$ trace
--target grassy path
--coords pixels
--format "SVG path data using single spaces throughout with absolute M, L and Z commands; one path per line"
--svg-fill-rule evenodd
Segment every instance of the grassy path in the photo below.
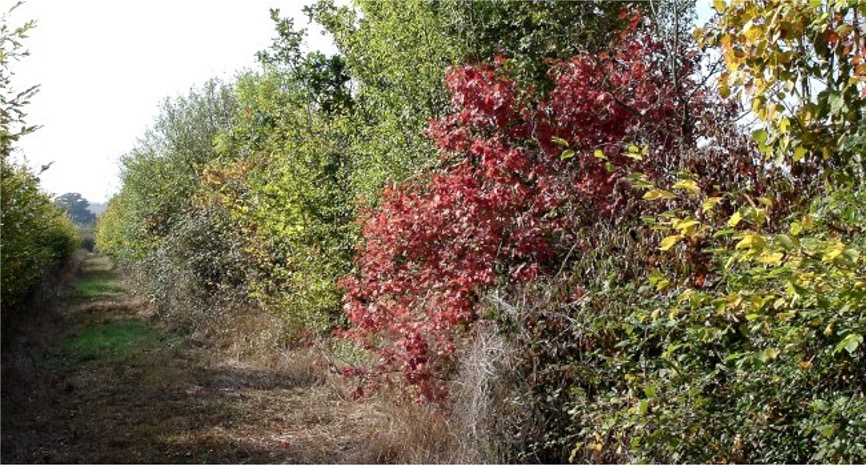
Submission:
M 104 257 L 87 256 L 74 291 L 60 301 L 54 317 L 26 331 L 4 356 L 2 419 L 2 462 L 53 463 L 181 463 L 362 462 L 376 459 L 365 457 L 362 432 L 370 429 L 366 407 L 344 399 L 326 380 L 325 371 L 302 353 L 285 354 L 258 361 L 240 361 L 204 344 L 171 332 L 143 317 L 144 303 L 135 301 Z

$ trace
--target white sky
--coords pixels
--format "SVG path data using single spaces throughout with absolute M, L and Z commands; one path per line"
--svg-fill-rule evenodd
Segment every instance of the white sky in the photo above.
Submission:
M 31 18 L 38 22 L 24 43 L 31 55 L 13 65 L 13 87 L 20 90 L 34 84 L 41 84 L 40 91 L 26 108 L 28 124 L 43 125 L 38 131 L 22 138 L 16 145 L 34 168 L 53 161 L 54 165 L 41 176 L 43 189 L 54 195 L 77 191 L 92 202 L 104 202 L 119 190 L 119 157 L 131 149 L 155 117 L 159 104 L 164 98 L 185 94 L 190 88 L 216 76 L 230 81 L 238 70 L 256 66 L 255 53 L 268 47 L 275 34 L 268 8 L 280 8 L 282 16 L 294 16 L 296 26 L 309 28 L 308 43 L 310 48 L 333 52 L 331 41 L 309 25 L 300 8 L 307 2 L 287 0 L 250 0 L 236 1 L 214 0 L 29 0 L 11 15 L 9 22 L 16 27 Z M 11 0 L 0 0 L 0 10 L 5 12 L 15 3 Z
M 328 52 L 335 51 L 329 39 L 309 25 L 300 8 L 310 0 L 30 0 L 11 15 L 10 22 L 17 26 L 32 18 L 38 23 L 24 44 L 32 55 L 13 65 L 13 86 L 18 89 L 40 83 L 41 89 L 25 110 L 28 114 L 27 123 L 43 125 L 40 130 L 21 139 L 17 145 L 32 167 L 55 162 L 41 177 L 43 189 L 54 195 L 77 191 L 92 202 L 104 202 L 119 190 L 119 157 L 131 149 L 153 120 L 163 98 L 185 94 L 190 88 L 216 76 L 230 81 L 238 70 L 255 66 L 255 52 L 267 48 L 275 34 L 268 8 L 280 8 L 282 16 L 293 16 L 296 26 L 309 28 L 308 47 Z M 699 24 L 711 14 L 709 0 L 698 0 Z M 14 0 L 0 0 L 0 11 L 8 11 Z

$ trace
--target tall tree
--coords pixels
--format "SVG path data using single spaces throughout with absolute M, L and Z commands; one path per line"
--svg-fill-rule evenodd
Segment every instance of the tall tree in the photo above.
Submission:
M 93 224 L 97 217 L 89 210 L 90 203 L 79 193 L 70 192 L 57 197 L 54 201 L 54 204 L 63 211 L 67 213 L 71 219 L 76 225 L 83 226 L 88 226 Z

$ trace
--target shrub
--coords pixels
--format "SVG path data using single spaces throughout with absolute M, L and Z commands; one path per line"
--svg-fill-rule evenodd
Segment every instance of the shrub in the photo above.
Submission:
M 670 134 L 678 131 L 684 106 L 700 108 L 700 100 L 683 102 L 669 85 L 669 67 L 663 65 L 660 45 L 639 33 L 630 32 L 603 59 L 581 54 L 551 69 L 555 85 L 548 100 L 534 102 L 497 66 L 470 66 L 453 69 L 448 78 L 455 112 L 431 125 L 430 133 L 441 150 L 441 169 L 426 178 L 387 190 L 380 208 L 369 213 L 361 219 L 365 244 L 356 261 L 358 273 L 346 279 L 346 310 L 351 326 L 347 334 L 379 354 L 379 364 L 368 374 L 373 385 L 384 382 L 413 387 L 421 399 L 443 399 L 445 383 L 454 366 L 454 354 L 462 328 L 478 319 L 476 303 L 481 292 L 498 284 L 527 282 L 542 274 L 554 274 L 580 226 L 608 216 L 628 204 L 629 190 L 623 188 L 622 170 L 633 166 L 652 175 L 665 167 L 656 165 L 673 144 Z M 687 76 L 690 62 L 686 60 L 678 72 Z

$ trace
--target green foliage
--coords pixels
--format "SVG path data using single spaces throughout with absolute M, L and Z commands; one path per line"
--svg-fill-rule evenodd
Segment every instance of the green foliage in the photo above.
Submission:
M 26 298 L 42 280 L 50 270 L 63 264 L 78 248 L 78 239 L 75 229 L 67 217 L 53 205 L 50 198 L 40 189 L 38 175 L 33 173 L 25 164 L 13 160 L 13 143 L 37 127 L 25 125 L 23 107 L 36 91 L 36 85 L 18 93 L 12 89 L 10 63 L 26 55 L 21 40 L 34 25 L 32 21 L 12 30 L 7 19 L 8 13 L 4 13 L 0 27 L 0 87 L 2 94 L 0 110 L 0 218 L 0 263 L 2 267 L 0 278 L 2 317 L 4 324 L 8 324 L 10 317 L 23 313 Z
M 40 190 L 38 177 L 26 167 L 4 157 L 1 165 L 0 204 L 2 239 L 0 245 L 2 268 L 2 302 L 4 319 L 10 313 L 18 312 L 18 308 L 34 286 L 38 284 L 49 270 L 60 265 L 78 249 L 78 240 L 75 228 L 64 214 L 53 205 L 49 197 Z
M 9 18 L 16 8 L 20 6 L 23 2 L 16 2 L 8 11 L 4 11 L 0 20 L 0 130 L 0 153 L 4 159 L 11 154 L 13 145 L 20 137 L 36 130 L 38 126 L 28 126 L 24 120 L 25 116 L 24 107 L 29 103 L 29 99 L 38 92 L 38 84 L 18 91 L 12 80 L 13 74 L 11 64 L 30 54 L 24 47 L 22 40 L 26 38 L 29 31 L 37 25 L 33 19 L 15 28 Z
M 247 75 L 239 80 L 237 90 L 241 116 L 233 129 L 219 140 L 220 151 L 227 154 L 247 154 L 244 159 L 215 165 L 203 176 L 212 197 L 231 213 L 235 228 L 246 235 L 245 252 L 255 265 L 250 282 L 250 295 L 266 308 L 285 320 L 296 338 L 331 328 L 338 319 L 341 297 L 336 285 L 337 279 L 348 271 L 354 244 L 352 220 L 354 216 L 348 183 L 342 118 L 331 113 L 340 107 L 320 106 L 318 100 L 310 100 L 308 90 L 294 73 L 266 72 L 260 75 Z M 297 70 L 303 79 L 304 67 Z
M 722 187 L 715 180 L 680 171 L 665 186 L 640 180 L 646 202 L 662 206 L 660 214 L 646 218 L 650 226 L 664 235 L 656 245 L 662 257 L 643 280 L 611 287 L 619 312 L 588 325 L 583 317 L 574 329 L 614 340 L 589 354 L 590 377 L 572 388 L 569 405 L 579 429 L 573 460 L 680 462 L 862 462 L 866 456 L 866 404 L 863 337 L 866 327 L 866 266 L 861 255 L 866 242 L 862 221 L 866 208 L 860 151 L 852 141 L 861 141 L 861 82 L 853 70 L 862 48 L 845 48 L 845 35 L 860 27 L 862 2 L 745 1 L 715 3 L 721 15 L 704 33 L 721 46 L 727 68 L 720 91 L 751 99 L 752 109 L 765 125 L 752 133 L 759 156 L 787 168 L 778 172 L 764 164 L 765 182 Z
M 68 214 L 75 225 L 79 226 L 90 226 L 95 222 L 96 216 L 88 210 L 89 202 L 78 193 L 68 193 L 54 198 L 54 204 L 63 211 Z
M 467 2 L 452 0 L 433 2 L 418 0 L 399 2 L 359 0 L 354 7 L 340 6 L 330 0 L 322 0 L 306 11 L 332 35 L 353 83 L 355 102 L 347 134 L 354 167 L 350 179 L 353 193 L 365 204 L 375 204 L 383 187 L 417 175 L 435 164 L 436 153 L 425 131 L 429 120 L 443 117 L 450 105 L 444 77 L 449 66 L 475 62 L 491 62 L 497 54 L 510 57 L 509 64 L 523 83 L 540 88 L 550 87 L 547 59 L 565 59 L 581 49 L 593 50 L 606 44 L 623 27 L 622 4 L 591 2 Z

